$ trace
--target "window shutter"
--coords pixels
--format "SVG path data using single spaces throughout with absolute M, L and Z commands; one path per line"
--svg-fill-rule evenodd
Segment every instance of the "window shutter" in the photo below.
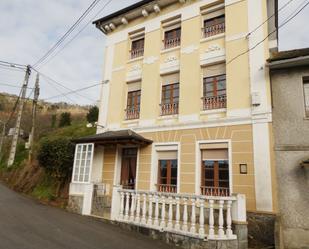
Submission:
M 172 84 L 179 83 L 180 77 L 179 78 L 179 73 L 175 73 L 177 74 L 171 74 L 163 76 L 162 79 L 163 83 L 161 84 L 166 85 Z
M 134 82 L 126 84 L 128 85 L 128 92 L 136 91 L 141 90 L 141 83 L 139 80 L 138 82 Z
M 202 150 L 202 160 L 228 160 L 228 150 L 226 149 L 206 149 Z
M 203 77 L 208 77 L 220 75 L 226 74 L 226 67 L 225 63 L 220 63 L 222 64 L 217 64 L 205 67 L 201 70 L 203 70 Z
M 158 154 L 158 160 L 171 160 L 176 159 L 177 161 L 177 151 L 159 151 Z

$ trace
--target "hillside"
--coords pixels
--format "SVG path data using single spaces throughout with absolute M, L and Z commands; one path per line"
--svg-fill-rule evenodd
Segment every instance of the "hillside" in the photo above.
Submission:
M 48 175 L 44 167 L 46 165 L 40 165 L 36 157 L 44 141 L 53 141 L 59 139 L 66 139 L 69 141 L 73 138 L 90 135 L 95 133 L 95 128 L 87 128 L 86 114 L 88 113 L 89 106 L 72 105 L 65 103 L 55 103 L 39 102 L 39 106 L 36 120 L 37 126 L 34 147 L 34 155 L 35 159 L 30 163 L 28 161 L 28 151 L 25 147 L 25 143 L 29 140 L 27 136 L 31 128 L 31 117 L 32 101 L 27 101 L 24 108 L 21 127 L 26 135 L 19 138 L 15 162 L 12 167 L 7 168 L 7 162 L 11 141 L 11 137 L 6 135 L 2 152 L 0 156 L 0 180 L 4 181 L 9 186 L 17 191 L 28 194 L 45 202 L 50 202 L 55 205 L 64 207 L 66 203 L 68 192 L 68 185 L 71 179 L 65 179 L 65 181 L 60 183 L 57 179 L 54 179 Z M 6 121 L 8 118 L 18 96 L 5 94 L 0 94 L 0 120 Z M 62 112 L 67 112 L 71 113 L 71 125 L 63 127 L 59 127 L 59 120 Z M 15 125 L 16 112 L 9 124 L 9 128 Z

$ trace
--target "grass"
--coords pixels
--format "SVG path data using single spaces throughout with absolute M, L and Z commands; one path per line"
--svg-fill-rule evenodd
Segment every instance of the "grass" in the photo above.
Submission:
M 52 179 L 47 176 L 45 176 L 41 182 L 35 187 L 31 195 L 36 198 L 40 200 L 46 200 L 51 201 L 56 199 L 56 193 L 55 195 L 56 190 L 55 183 Z

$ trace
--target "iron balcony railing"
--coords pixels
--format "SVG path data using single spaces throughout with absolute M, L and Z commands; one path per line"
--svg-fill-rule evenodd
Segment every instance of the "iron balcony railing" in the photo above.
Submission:
M 176 103 L 171 103 L 163 104 L 159 105 L 161 106 L 161 116 L 170 115 L 178 114 L 179 104 L 177 101 Z
M 175 193 L 177 193 L 177 185 L 165 184 L 156 184 L 157 190 L 159 192 Z
M 135 49 L 130 51 L 130 58 L 132 59 L 136 58 L 141 57 L 144 55 L 144 48 L 138 48 L 140 49 Z
M 174 37 L 176 38 L 171 38 L 163 40 L 164 48 L 165 49 L 167 49 L 175 47 L 180 46 L 181 41 L 181 37 Z
M 205 27 L 202 28 L 203 37 L 206 38 L 219 34 L 224 33 L 225 31 L 225 23 L 223 22 L 224 23 L 220 23 Z
M 127 108 L 125 111 L 125 116 L 126 120 L 128 120 L 139 119 L 140 113 L 140 109 L 138 108 Z
M 218 96 L 206 97 L 202 97 L 203 105 L 203 110 L 208 110 L 217 109 L 226 108 L 226 95 L 220 95 Z
M 230 193 L 229 188 L 221 187 L 213 187 L 205 186 L 201 186 L 201 194 L 207 196 L 217 196 L 226 197 L 230 196 Z

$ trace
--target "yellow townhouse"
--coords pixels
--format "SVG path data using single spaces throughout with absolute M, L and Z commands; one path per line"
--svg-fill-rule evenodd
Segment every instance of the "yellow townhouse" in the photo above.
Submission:
M 120 222 L 193 238 L 220 241 L 238 241 L 238 248 L 246 248 L 246 236 L 240 236 L 240 229 L 245 235 L 247 230 L 247 212 L 273 214 L 277 211 L 275 180 L 270 83 L 268 70 L 265 63 L 271 49 L 277 49 L 276 35 L 267 36 L 275 29 L 275 0 L 144 0 L 93 22 L 104 35 L 106 42 L 103 78 L 97 134 L 77 140 L 73 174 L 70 189 L 70 206 L 78 212 L 88 215 L 96 215 Z

